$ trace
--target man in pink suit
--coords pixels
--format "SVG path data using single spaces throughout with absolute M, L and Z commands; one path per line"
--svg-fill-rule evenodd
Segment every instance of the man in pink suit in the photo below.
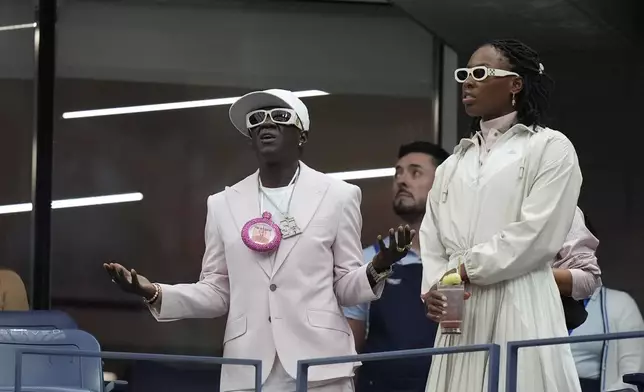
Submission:
M 259 170 L 237 184 L 209 197 L 205 233 L 205 251 L 200 279 L 197 283 L 170 285 L 154 283 L 117 263 L 109 263 L 104 265 L 114 282 L 124 290 L 143 297 L 157 321 L 169 321 L 187 318 L 214 318 L 228 313 L 224 342 L 224 357 L 262 359 L 263 391 L 295 391 L 296 363 L 301 359 L 355 354 L 353 335 L 340 306 L 350 306 L 378 299 L 392 265 L 406 255 L 415 232 L 408 227 L 389 230 L 390 246 L 385 247 L 380 236 L 381 250 L 370 263 L 363 265 L 360 236 L 362 225 L 360 210 L 361 192 L 359 188 L 311 169 L 300 161 L 303 145 L 307 142 L 310 122 L 307 107 L 291 91 L 267 90 L 247 94 L 230 107 L 230 120 L 240 132 L 250 138 L 258 160 Z M 347 363 L 310 368 L 309 390 L 323 392 L 353 391 L 352 378 L 354 369 L 360 363 Z M 254 374 L 250 367 L 222 366 L 221 391 L 252 391 Z

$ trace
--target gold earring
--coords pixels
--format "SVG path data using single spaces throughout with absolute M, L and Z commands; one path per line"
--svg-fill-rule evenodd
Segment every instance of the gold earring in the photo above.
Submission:
M 517 106 L 516 105 L 516 102 L 515 95 L 513 92 L 512 97 L 512 102 L 511 102 L 513 107 Z

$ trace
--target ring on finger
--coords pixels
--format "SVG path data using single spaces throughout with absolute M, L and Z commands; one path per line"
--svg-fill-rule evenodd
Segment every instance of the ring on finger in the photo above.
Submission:
M 397 252 L 402 253 L 407 249 L 405 248 L 397 247 Z

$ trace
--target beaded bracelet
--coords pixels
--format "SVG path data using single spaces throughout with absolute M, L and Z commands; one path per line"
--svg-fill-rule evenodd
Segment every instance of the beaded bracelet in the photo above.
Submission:
M 148 300 L 149 299 L 144 298 L 144 302 L 149 305 L 152 305 L 158 298 L 161 291 L 161 288 L 159 284 L 155 283 L 152 284 L 155 286 L 155 293 L 152 298 Z

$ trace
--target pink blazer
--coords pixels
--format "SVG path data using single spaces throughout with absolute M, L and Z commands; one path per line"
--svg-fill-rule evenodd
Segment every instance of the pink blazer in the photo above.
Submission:
M 301 173 L 292 198 L 291 213 L 304 233 L 283 241 L 278 249 L 272 272 L 270 256 L 254 252 L 246 247 L 240 237 L 241 228 L 248 221 L 259 216 L 258 172 L 219 193 L 209 197 L 205 234 L 206 247 L 199 282 L 192 284 L 162 285 L 163 296 L 160 313 L 154 315 L 160 322 L 186 318 L 214 318 L 228 313 L 224 342 L 224 357 L 261 359 L 263 381 L 267 378 L 277 353 L 286 371 L 295 379 L 297 361 L 301 359 L 355 354 L 355 348 L 351 330 L 340 308 L 374 300 L 380 296 L 384 283 L 371 289 L 363 263 L 360 237 L 362 225 L 360 209 L 361 193 L 359 188 L 316 171 L 301 163 Z M 253 388 L 254 369 L 244 366 L 223 366 L 221 391 Z M 311 367 L 308 380 L 315 381 L 351 376 L 356 363 Z
M 599 240 L 592 234 L 585 224 L 584 215 L 581 209 L 577 206 L 571 228 L 561 249 L 557 255 L 553 264 L 554 268 L 568 269 L 572 275 L 572 299 L 581 300 L 591 297 L 596 290 L 602 285 L 601 276 L 601 271 L 598 265 L 597 258 L 595 253 L 599 244 Z

